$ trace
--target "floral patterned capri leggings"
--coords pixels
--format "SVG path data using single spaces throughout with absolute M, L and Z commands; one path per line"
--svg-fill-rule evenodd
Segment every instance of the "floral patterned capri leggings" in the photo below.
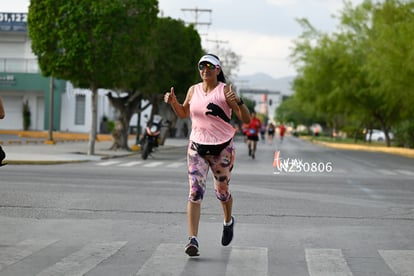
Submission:
M 189 143 L 187 161 L 188 165 L 189 187 L 190 188 L 189 195 L 189 201 L 200 204 L 203 199 L 206 188 L 206 183 L 209 169 L 210 167 L 214 176 L 214 185 L 216 196 L 220 201 L 227 202 L 230 198 L 229 184 L 235 156 L 235 148 L 232 140 L 217 156 L 209 155 L 201 156 L 193 146 L 191 140 Z

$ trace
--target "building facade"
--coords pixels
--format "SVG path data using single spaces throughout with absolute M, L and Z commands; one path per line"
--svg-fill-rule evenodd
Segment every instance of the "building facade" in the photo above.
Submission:
M 5 106 L 6 116 L 1 125 L 1 129 L 24 129 L 24 120 L 23 107 L 25 104 L 30 114 L 30 127 L 34 129 L 45 129 L 49 123 L 49 116 L 48 112 L 49 108 L 50 96 L 49 90 L 50 84 L 50 79 L 44 77 L 40 74 L 35 56 L 32 54 L 30 42 L 27 33 L 26 20 L 27 22 L 27 14 L 21 13 L 2 13 L 0 24 L 0 95 L 2 98 Z M 56 81 L 55 86 L 56 90 L 54 102 L 58 110 L 60 107 L 60 98 L 62 91 L 62 82 Z M 54 114 L 54 127 L 59 127 L 59 114 Z M 29 116 L 27 112 L 25 116 Z
M 273 121 L 274 123 L 275 112 L 277 108 L 280 104 L 282 100 L 282 94 L 278 91 L 274 91 L 262 89 L 255 89 L 243 88 L 238 91 L 241 96 L 249 99 L 255 102 L 255 111 L 262 114 L 266 115 L 269 121 Z
M 89 90 L 75 88 L 67 81 L 45 77 L 41 74 L 36 57 L 31 50 L 31 42 L 27 30 L 27 13 L 12 13 L 0 12 L 0 94 L 5 105 L 6 117 L 1 123 L 0 128 L 10 130 L 21 130 L 27 128 L 27 115 L 30 120 L 29 130 L 37 130 L 41 131 L 50 129 L 49 122 L 52 121 L 53 130 L 60 131 L 83 132 L 89 132 L 91 123 L 91 94 Z M 100 89 L 98 99 L 98 120 L 102 120 L 104 116 L 111 120 L 115 120 L 116 115 L 106 95 L 108 90 Z

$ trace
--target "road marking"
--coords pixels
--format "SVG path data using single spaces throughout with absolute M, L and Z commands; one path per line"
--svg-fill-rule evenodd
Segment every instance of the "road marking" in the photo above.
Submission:
M 13 246 L 2 247 L 0 253 L 0 271 L 5 267 L 13 264 L 38 251 L 58 241 L 56 240 L 40 240 L 28 239 L 18 243 Z
M 387 264 L 396 275 L 405 276 L 414 276 L 414 250 L 378 250 L 379 254 L 380 254 Z
M 121 162 L 119 161 L 108 161 L 104 162 L 98 163 L 99 166 L 109 166 L 111 165 L 118 164 Z
M 183 245 L 177 244 L 168 244 L 164 243 L 159 245 L 154 253 L 145 263 L 137 273 L 136 276 L 142 276 L 165 275 L 173 276 L 177 275 L 181 275 L 187 262 L 188 258 L 184 253 Z
M 164 168 L 176 168 L 181 167 L 185 165 L 185 162 L 168 162 L 165 165 L 165 161 L 159 161 L 147 162 L 140 160 L 142 161 L 132 161 L 128 162 L 116 161 L 106 161 L 98 163 L 96 164 L 99 166 L 108 166 L 115 165 L 121 167 L 129 167 L 140 166 L 150 168 L 154 167 L 163 166 L 164 165 Z
M 150 162 L 152 163 L 148 163 L 142 166 L 149 168 L 150 167 L 156 167 L 161 165 L 165 162 Z
M 375 193 L 375 191 L 366 187 L 364 187 L 357 185 L 357 187 L 363 191 L 365 193 L 371 198 L 378 199 L 383 199 L 384 197 Z
M 36 276 L 79 276 L 84 275 L 112 256 L 128 243 L 125 241 L 91 243 L 40 272 Z M 152 255 L 137 272 L 136 276 L 144 276 L 161 275 L 178 276 L 184 274 L 191 258 L 185 255 L 182 244 L 163 243 L 158 246 Z M 268 248 L 260 247 L 250 247 L 232 246 L 226 266 L 226 272 L 221 275 L 230 276 L 246 275 L 263 276 L 268 276 Z M 344 257 L 341 249 L 305 248 L 305 255 L 309 276 L 349 276 L 353 275 Z M 13 245 L 2 245 L 0 252 L 0 271 L 6 267 L 12 265 L 49 246 L 59 240 L 42 240 L 28 239 Z M 414 276 L 414 250 L 377 250 L 384 261 L 397 276 Z
M 122 241 L 117 241 L 115 242 L 97 243 L 89 244 L 84 247 L 80 250 L 67 257 L 63 258 L 61 261 L 37 274 L 37 276 L 58 276 L 62 275 L 69 276 L 79 276 L 83 275 L 95 267 L 103 261 L 114 254 L 128 242 Z
M 131 161 L 133 162 L 124 163 L 119 165 L 119 166 L 124 167 L 130 167 L 138 165 L 144 162 L 142 161 Z
M 402 174 L 407 175 L 413 176 L 414 175 L 414 171 L 402 170 L 397 170 L 398 172 Z
M 342 253 L 341 249 L 305 249 L 306 260 L 310 276 L 351 276 L 353 275 L 348 266 Z
M 228 263 L 225 276 L 253 275 L 256 276 L 268 276 L 268 249 L 259 247 L 240 247 L 232 246 L 231 251 Z
M 374 170 L 381 174 L 385 175 L 389 175 L 392 176 L 397 175 L 397 173 L 391 170 L 385 169 L 378 169 Z
M 338 168 L 334 168 L 333 171 L 335 173 L 342 174 L 349 173 L 344 169 Z
M 143 276 L 164 275 L 175 276 L 182 275 L 186 266 L 188 265 L 189 257 L 185 255 L 183 245 L 179 244 L 169 244 L 165 243 L 159 245 L 153 255 L 148 259 L 135 276 Z M 268 248 L 252 247 L 231 247 L 231 251 L 227 266 L 225 275 L 228 276 L 250 275 L 259 276 L 268 276 Z
M 166 166 L 166 167 L 171 168 L 177 168 L 184 165 L 184 163 L 182 162 L 175 162 L 171 163 L 167 165 Z

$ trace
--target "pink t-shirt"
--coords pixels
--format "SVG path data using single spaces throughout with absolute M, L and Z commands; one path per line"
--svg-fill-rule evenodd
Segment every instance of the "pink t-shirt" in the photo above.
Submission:
M 224 143 L 233 138 L 236 129 L 230 124 L 231 114 L 231 107 L 227 104 L 223 89 L 224 89 L 225 83 L 219 82 L 213 91 L 207 94 L 203 90 L 203 83 L 199 83 L 194 86 L 194 91 L 191 99 L 189 103 L 190 105 L 190 115 L 192 123 L 192 129 L 190 137 L 190 140 L 200 144 L 219 144 Z

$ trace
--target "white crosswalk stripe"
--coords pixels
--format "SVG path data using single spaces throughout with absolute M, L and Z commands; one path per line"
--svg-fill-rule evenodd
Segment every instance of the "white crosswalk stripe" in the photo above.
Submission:
M 142 161 L 133 161 L 131 162 L 123 163 L 118 166 L 125 167 L 130 167 L 142 164 L 144 162 Z
M 185 162 L 171 162 L 173 163 L 168 163 L 170 164 L 166 165 L 166 167 L 171 168 L 177 168 L 185 165 Z
M 11 246 L 1 248 L 0 253 L 0 271 L 5 267 L 13 264 L 40 250 L 58 241 L 56 240 L 38 240 L 28 239 Z
M 379 250 L 378 251 L 382 257 L 394 273 L 398 275 L 405 276 L 414 276 L 414 250 Z
M 345 259 L 340 249 L 305 249 L 306 262 L 307 262 L 309 274 L 311 276 L 351 276 L 353 275 L 349 268 Z
M 136 276 L 142 276 L 165 275 L 173 276 L 176 275 L 180 275 L 183 271 L 186 264 L 186 256 L 183 254 L 177 254 L 177 252 L 183 252 L 183 245 L 179 244 L 160 244 L 154 253 L 141 268 L 137 273 Z
M 136 275 L 137 276 L 167 275 L 172 276 L 182 275 L 187 261 L 190 259 L 183 253 L 183 244 L 160 244 L 154 253 L 141 268 Z M 247 247 L 233 246 L 228 260 L 225 276 L 253 275 L 258 276 L 268 276 L 268 253 L 267 248 L 253 247 Z M 177 252 L 182 252 L 181 254 L 177 254 Z
M 100 166 L 108 166 L 118 164 L 121 162 L 119 161 L 104 161 L 106 162 L 101 162 L 97 164 Z
M 116 242 L 95 243 L 86 245 L 85 247 L 69 256 L 63 259 L 59 262 L 36 275 L 39 276 L 57 276 L 61 275 L 70 276 L 79 276 L 83 275 L 92 269 L 104 260 L 111 256 L 124 246 L 128 242 L 122 241 L 118 241 Z
M 231 252 L 228 264 L 226 270 L 226 276 L 252 275 L 259 276 L 264 276 L 268 275 L 268 248 L 252 247 L 240 247 L 232 246 Z M 240 273 L 243 272 L 243 274 Z
M 172 169 L 186 166 L 186 162 L 184 161 L 177 161 L 173 162 L 169 161 L 149 161 L 151 162 L 141 160 L 139 161 L 130 161 L 126 162 L 118 161 L 105 161 L 96 163 L 96 165 L 105 167 L 106 166 L 111 166 L 126 167 L 124 168 L 131 167 L 135 167 L 156 168 L 172 168 Z
M 204 246 L 200 257 L 196 258 L 196 263 L 189 264 L 194 260 L 184 254 L 183 244 L 167 243 L 161 243 L 142 266 L 135 268 L 133 273 L 137 276 L 168 275 L 173 276 L 184 275 L 193 269 L 195 264 L 202 267 L 209 264 L 202 260 L 208 260 L 217 255 L 216 247 Z M 56 276 L 65 275 L 77 276 L 84 275 L 112 257 L 126 245 L 127 241 L 103 241 L 92 243 L 86 243 L 81 249 L 58 260 L 53 264 L 47 267 L 39 268 L 37 276 Z M 230 246 L 221 251 L 225 268 L 216 267 L 210 272 L 226 276 L 246 275 L 265 276 L 273 274 L 269 271 L 268 248 L 260 247 Z M 305 248 L 304 253 L 309 276 L 354 276 L 341 249 L 329 248 Z M 1 245 L 0 250 L 0 271 L 4 271 L 9 266 L 15 266 L 25 259 L 41 251 L 45 254 L 59 240 L 45 240 L 27 239 L 13 245 Z M 377 250 L 383 261 L 397 276 L 414 276 L 414 250 Z
M 153 167 L 160 167 L 165 163 L 163 162 L 150 162 L 145 164 L 142 166 L 148 168 Z

